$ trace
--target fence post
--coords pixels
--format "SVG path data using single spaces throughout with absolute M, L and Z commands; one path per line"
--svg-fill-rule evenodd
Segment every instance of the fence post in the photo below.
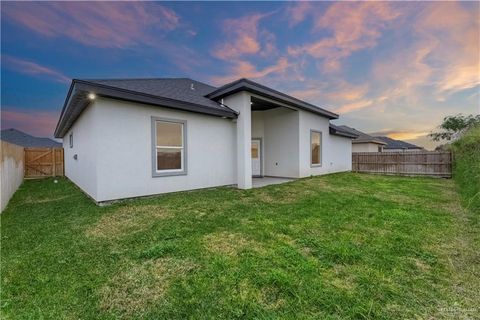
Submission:
M 52 177 L 55 177 L 56 173 L 56 160 L 55 149 L 53 148 L 51 148 L 52 160 Z

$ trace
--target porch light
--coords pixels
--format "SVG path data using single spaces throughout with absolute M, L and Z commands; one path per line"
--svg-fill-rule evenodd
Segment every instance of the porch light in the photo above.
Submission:
M 96 97 L 97 96 L 93 93 L 90 93 L 89 92 L 88 97 L 90 100 L 94 100 Z

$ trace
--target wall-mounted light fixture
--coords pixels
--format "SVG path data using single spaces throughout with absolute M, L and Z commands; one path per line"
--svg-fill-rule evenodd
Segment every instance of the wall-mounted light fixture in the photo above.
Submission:
M 90 93 L 89 92 L 88 97 L 90 100 L 94 100 L 96 97 L 97 96 L 93 93 Z

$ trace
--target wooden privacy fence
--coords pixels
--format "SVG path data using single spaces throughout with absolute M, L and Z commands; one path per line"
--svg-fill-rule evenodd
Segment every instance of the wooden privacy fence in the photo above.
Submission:
M 25 148 L 24 151 L 25 170 L 24 175 L 25 178 L 36 178 L 52 176 L 64 176 L 64 159 L 63 148 Z
M 352 153 L 352 171 L 357 172 L 385 174 L 400 175 L 409 175 L 413 176 L 418 175 L 424 176 L 451 177 L 452 173 L 452 156 L 450 152 L 422 151 L 416 152 L 368 152 Z

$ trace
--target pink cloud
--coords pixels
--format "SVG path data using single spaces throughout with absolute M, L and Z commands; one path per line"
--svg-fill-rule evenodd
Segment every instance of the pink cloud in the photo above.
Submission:
M 58 120 L 59 114 L 58 112 L 46 111 L 24 111 L 14 110 L 8 107 L 1 110 L 1 123 L 2 129 L 15 128 L 30 134 L 42 137 L 53 137 L 55 127 Z
M 270 14 L 261 14 L 257 13 L 236 19 L 226 19 L 223 23 L 222 29 L 224 34 L 227 36 L 225 42 L 217 46 L 216 47 L 212 54 L 219 59 L 226 60 L 237 59 L 244 55 L 252 55 L 258 53 L 262 50 L 262 45 L 260 40 L 260 36 L 264 36 L 266 39 L 264 46 L 266 50 L 271 51 L 273 50 L 274 42 L 275 38 L 273 34 L 266 32 L 260 32 L 258 27 L 260 20 L 269 15 Z
M 70 83 L 71 79 L 60 72 L 56 70 L 43 66 L 31 61 L 20 59 L 10 56 L 6 55 L 2 55 L 2 62 L 3 66 L 12 70 L 18 72 L 30 75 L 39 76 L 43 75 L 49 77 L 55 81 L 63 83 Z
M 470 12 L 463 8 L 460 3 L 446 2 L 444 3 L 430 3 L 419 10 L 417 17 L 411 27 L 414 34 L 412 44 L 400 48 L 387 57 L 376 60 L 373 69 L 374 80 L 380 83 L 386 88 L 382 94 L 391 99 L 404 99 L 411 104 L 416 104 L 425 98 L 425 93 L 422 89 L 427 86 L 434 88 L 428 93 L 438 101 L 444 101 L 449 94 L 478 86 L 480 82 L 480 24 L 475 12 Z
M 211 80 L 217 85 L 221 85 L 242 78 L 257 79 L 265 77 L 269 75 L 274 74 L 285 72 L 290 65 L 290 64 L 286 58 L 280 58 L 276 63 L 272 65 L 259 70 L 254 65 L 249 62 L 245 61 L 240 61 L 235 64 L 232 69 L 228 76 L 215 77 Z
M 290 55 L 295 56 L 306 54 L 316 58 L 324 58 L 323 71 L 329 72 L 341 70 L 341 59 L 349 56 L 353 53 L 360 50 L 376 46 L 377 42 L 381 35 L 383 29 L 389 22 L 394 20 L 400 15 L 399 11 L 393 9 L 389 3 L 385 2 L 363 2 L 359 3 L 345 2 L 338 2 L 330 5 L 325 14 L 316 20 L 314 30 L 322 30 L 326 29 L 331 30 L 333 36 L 322 38 L 319 40 L 299 46 L 289 47 L 288 51 Z
M 175 12 L 157 3 L 144 2 L 32 2 L 28 4 L 28 10 L 25 10 L 25 3 L 19 2 L 3 3 L 2 10 L 8 19 L 33 31 L 48 37 L 65 36 L 83 44 L 106 48 L 113 47 L 124 47 L 140 43 L 155 43 L 155 36 L 150 34 L 147 30 L 154 28 L 158 31 L 167 31 L 175 29 L 179 24 L 179 18 Z
M 463 7 L 461 3 L 449 2 L 443 2 L 432 6 L 428 6 L 421 14 L 415 26 L 415 31 L 421 36 L 421 40 L 425 39 L 434 43 L 431 53 L 431 59 L 442 62 L 442 67 L 434 69 L 437 88 L 440 93 L 450 93 L 476 87 L 480 84 L 480 20 L 478 17 L 479 10 L 468 10 Z
M 323 82 L 307 80 L 301 85 L 305 88 L 290 91 L 291 95 L 304 100 L 309 100 L 315 103 L 322 105 L 327 102 L 334 105 L 340 105 L 343 103 L 351 103 L 363 99 L 367 94 L 369 90 L 369 84 L 355 85 L 342 80 L 340 81 L 333 81 Z
M 312 12 L 313 8 L 312 4 L 310 2 L 306 1 L 300 1 L 289 7 L 288 7 L 286 11 L 287 17 L 289 21 L 289 26 L 292 27 L 303 21 L 304 21 L 308 14 Z
M 368 107 L 372 105 L 374 101 L 372 100 L 364 99 L 366 100 L 362 100 L 346 104 L 340 107 L 335 109 L 334 112 L 341 114 L 343 113 L 347 113 L 361 109 Z

